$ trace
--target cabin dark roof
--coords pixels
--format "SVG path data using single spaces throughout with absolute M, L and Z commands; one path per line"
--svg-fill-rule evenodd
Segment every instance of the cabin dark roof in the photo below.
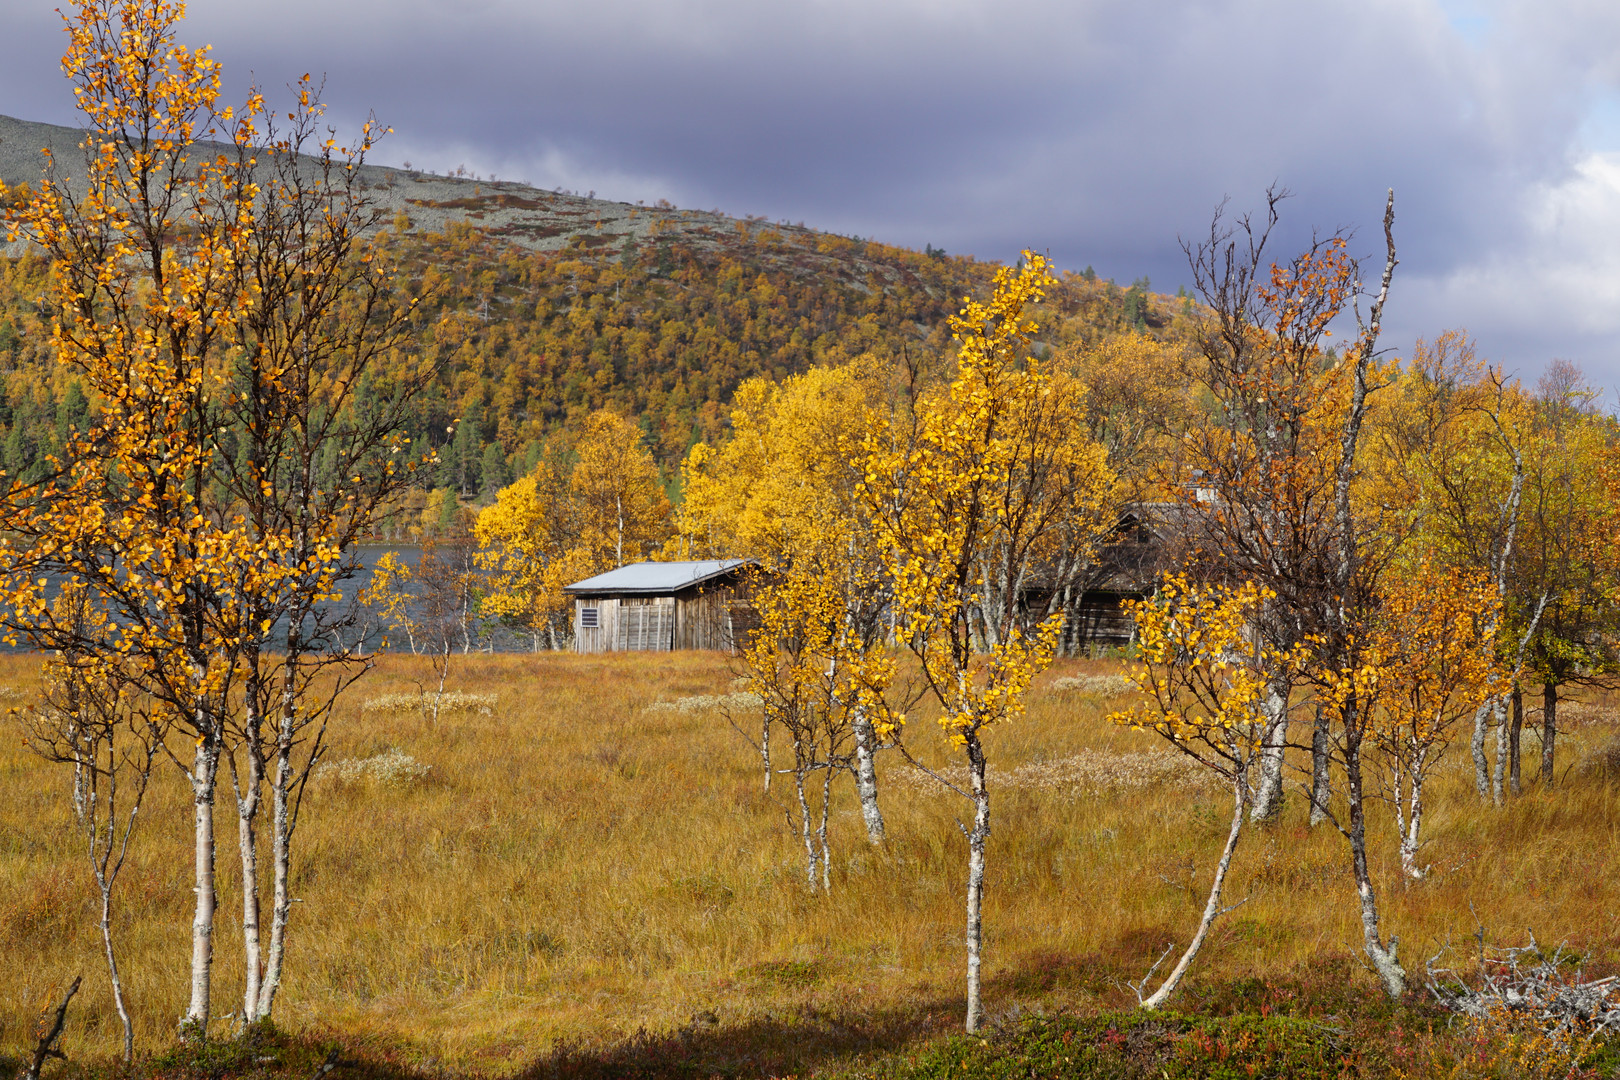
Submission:
M 680 562 L 645 562 L 627 565 L 577 582 L 564 588 L 564 592 L 577 595 L 668 595 L 726 575 L 753 562 L 747 558 Z

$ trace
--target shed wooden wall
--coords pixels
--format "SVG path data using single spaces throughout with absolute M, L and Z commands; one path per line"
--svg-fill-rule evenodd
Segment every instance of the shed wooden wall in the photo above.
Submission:
M 679 594 L 676 599 L 676 648 L 733 651 L 733 636 L 730 624 L 730 608 L 737 598 L 737 591 L 733 586 L 722 585 L 708 589 L 692 589 Z
M 617 616 L 617 631 L 614 638 L 614 651 L 670 651 L 673 645 L 676 605 L 673 597 L 636 597 L 619 599 Z
M 576 598 L 574 619 L 575 651 L 581 653 L 625 651 L 669 651 L 673 645 L 676 612 L 674 597 L 631 597 L 627 598 Z M 598 611 L 598 624 L 594 629 L 583 626 L 582 611 L 592 606 Z
M 627 651 L 668 651 L 672 649 L 704 649 L 735 652 L 735 638 L 748 632 L 758 620 L 748 621 L 752 612 L 743 589 L 735 585 L 725 584 L 688 589 L 672 596 L 575 598 L 574 626 L 575 652 L 584 653 Z M 582 626 L 582 610 L 592 606 L 598 611 L 598 626 L 592 629 Z
M 575 651 L 579 653 L 596 653 L 610 651 L 617 624 L 618 601 L 614 599 L 598 598 L 576 598 L 573 625 Z M 581 612 L 588 607 L 597 609 L 597 627 L 589 628 L 583 626 Z
M 1082 654 L 1101 647 L 1122 647 L 1130 644 L 1135 634 L 1135 621 L 1123 605 L 1127 595 L 1103 592 L 1091 592 L 1083 595 L 1073 618 L 1063 630 L 1065 651 L 1075 654 Z

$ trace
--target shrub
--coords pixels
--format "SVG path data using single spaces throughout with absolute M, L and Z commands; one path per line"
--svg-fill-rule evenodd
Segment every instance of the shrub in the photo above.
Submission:
M 985 1038 L 960 1035 L 906 1059 L 897 1059 L 873 1075 L 918 1080 L 949 1077 L 953 1080 L 1009 1080 L 1034 1076 L 1069 1076 L 1118 1080 L 1248 1080 L 1253 1077 L 1310 1080 L 1358 1075 L 1355 1060 L 1342 1033 L 1327 1024 L 1288 1017 L 1246 1015 L 1200 1019 L 1173 1013 L 1124 1012 L 1085 1017 L 1040 1018 L 1006 1027 Z
M 492 714 L 497 701 L 497 695 L 452 691 L 448 691 L 437 696 L 437 708 L 440 713 L 463 712 L 487 716 Z M 394 693 L 374 697 L 364 702 L 363 711 L 399 712 L 415 711 L 432 706 L 433 696 L 421 693 Z
M 395 748 L 369 757 L 345 759 L 320 765 L 314 774 L 318 778 L 345 784 L 368 782 L 388 786 L 403 786 L 425 779 L 432 767 Z
M 1050 690 L 1057 693 L 1070 693 L 1085 697 L 1106 698 L 1114 698 L 1134 692 L 1136 688 L 1128 677 L 1118 674 L 1107 675 L 1067 676 L 1054 679 L 1049 685 Z
M 688 714 L 720 710 L 747 710 L 759 708 L 763 701 L 758 694 L 747 692 L 737 692 L 723 695 L 698 695 L 679 698 L 673 701 L 655 702 L 647 707 L 646 712 L 670 712 Z

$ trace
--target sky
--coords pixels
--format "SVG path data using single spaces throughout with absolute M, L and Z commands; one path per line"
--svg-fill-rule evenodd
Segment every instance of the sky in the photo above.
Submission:
M 1192 282 L 1180 242 L 1208 235 L 1212 210 L 1225 199 L 1232 214 L 1261 208 L 1269 185 L 1290 189 L 1274 250 L 1285 258 L 1317 231 L 1353 230 L 1352 251 L 1381 265 L 1384 194 L 1394 187 L 1400 263 L 1386 316 L 1384 344 L 1405 356 L 1415 340 L 1466 328 L 1484 356 L 1533 381 L 1552 357 L 1576 362 L 1599 387 L 1620 389 L 1620 5 L 1610 0 L 1026 0 L 280 0 L 274 7 L 237 0 L 192 0 L 182 38 L 214 45 L 232 99 L 256 81 L 272 98 L 305 71 L 325 75 L 329 117 L 351 131 L 369 111 L 394 129 L 373 160 L 445 172 L 456 169 L 616 198 L 756 215 L 899 244 L 1009 260 L 1025 247 L 1050 253 L 1058 265 L 1169 291 Z M 57 67 L 65 41 L 51 0 L 0 0 L 0 114 L 75 124 L 71 93 Z

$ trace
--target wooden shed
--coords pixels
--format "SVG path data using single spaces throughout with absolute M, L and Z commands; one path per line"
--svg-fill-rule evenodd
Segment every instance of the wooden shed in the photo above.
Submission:
M 1093 562 L 1075 587 L 1079 593 L 1065 605 L 1068 616 L 1058 646 L 1060 654 L 1072 656 L 1096 655 L 1102 649 L 1127 647 L 1135 639 L 1135 621 L 1125 606 L 1126 601 L 1144 599 L 1155 591 L 1160 571 L 1166 566 L 1167 542 L 1177 534 L 1176 508 L 1159 504 L 1139 504 L 1123 514 L 1107 540 L 1097 550 Z M 1037 573 L 1035 582 L 1024 592 L 1023 601 L 1030 608 L 1043 611 L 1051 601 L 1053 589 Z
M 747 599 L 747 574 L 751 560 L 732 559 L 688 562 L 644 562 L 621 567 L 564 587 L 574 600 L 574 639 L 576 652 L 669 651 L 676 649 L 710 649 L 732 651 L 755 621 Z

